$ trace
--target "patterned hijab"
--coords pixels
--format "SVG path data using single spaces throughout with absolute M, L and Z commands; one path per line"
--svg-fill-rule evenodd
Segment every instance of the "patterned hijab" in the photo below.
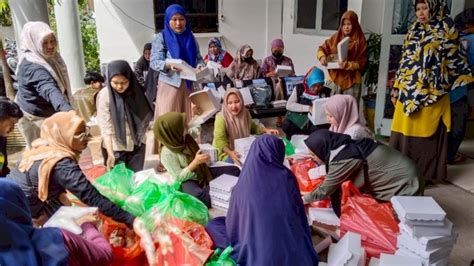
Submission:
M 352 25 L 352 30 L 350 34 L 350 38 L 348 50 L 347 61 L 356 61 L 359 65 L 359 70 L 362 71 L 365 69 L 367 62 L 367 41 L 359 23 L 357 14 L 353 11 L 346 11 L 341 18 L 339 27 L 337 32 L 334 34 L 320 46 L 326 55 L 330 55 L 337 54 L 337 44 L 345 37 L 342 28 L 345 19 L 350 21 Z M 329 69 L 328 72 L 333 82 L 343 89 L 348 89 L 357 81 L 357 71 L 341 69 Z
M 224 118 L 226 126 L 228 137 L 228 145 L 231 150 L 234 150 L 234 143 L 235 139 L 244 138 L 250 136 L 250 113 L 244 105 L 243 98 L 239 90 L 235 88 L 230 88 L 225 92 L 222 108 L 221 114 Z M 227 102 L 230 95 L 235 95 L 240 99 L 241 107 L 239 115 L 233 115 L 227 106 Z
M 430 14 L 430 21 L 424 24 L 418 21 L 412 25 L 405 39 L 402 50 L 402 56 L 395 80 L 394 87 L 400 90 L 399 96 L 398 100 L 403 104 L 403 111 L 408 116 L 426 106 L 436 103 L 442 96 L 450 91 L 463 86 L 474 81 L 473 79 L 465 57 L 460 51 L 460 43 L 458 31 L 455 29 L 453 21 L 447 14 L 447 9 L 444 0 L 426 0 Z
M 162 115 L 156 119 L 153 130 L 155 138 L 159 140 L 160 144 L 166 147 L 173 152 L 184 154 L 188 163 L 192 162 L 199 147 L 195 140 L 189 134 L 185 134 L 185 117 L 184 113 L 173 112 L 169 112 L 163 115 Z M 208 167 L 204 164 L 200 164 L 195 171 L 198 177 L 198 181 L 200 185 L 204 185 L 208 184 L 212 177 Z
M 218 51 L 218 53 L 219 54 L 215 55 L 208 51 L 208 56 L 209 60 L 219 63 L 222 61 L 226 53 L 226 51 L 222 49 L 222 46 L 220 40 L 216 37 L 212 37 L 208 42 L 208 49 L 212 43 L 213 44 L 217 47 Z
M 66 96 L 70 103 L 73 103 L 73 99 L 66 65 L 62 57 L 57 51 L 53 57 L 47 57 L 43 51 L 43 42 L 46 37 L 54 33 L 46 23 L 38 21 L 36 22 L 28 22 L 25 24 L 21 33 L 21 44 L 20 49 L 22 53 L 19 60 L 18 65 L 25 59 L 30 62 L 37 64 L 45 68 L 51 75 L 53 77 L 62 93 Z M 18 67 L 17 69 L 17 75 L 18 73 Z
M 47 200 L 48 196 L 49 179 L 52 171 L 57 162 L 65 158 L 70 158 L 77 161 L 83 148 L 78 142 L 77 139 L 81 134 L 86 132 L 85 121 L 72 110 L 67 112 L 59 112 L 46 119 L 41 126 L 41 137 L 32 143 L 32 148 L 24 152 L 18 168 L 22 172 L 28 171 L 33 165 L 35 161 L 42 160 L 39 167 L 38 194 L 38 198 L 42 201 Z M 77 132 L 81 129 L 84 129 L 80 132 Z
M 258 62 L 254 58 L 250 63 L 244 62 L 244 58 L 246 54 L 249 50 L 253 50 L 250 45 L 245 44 L 240 47 L 237 52 L 233 62 L 231 64 L 226 74 L 233 79 L 246 80 L 257 78 L 259 70 Z

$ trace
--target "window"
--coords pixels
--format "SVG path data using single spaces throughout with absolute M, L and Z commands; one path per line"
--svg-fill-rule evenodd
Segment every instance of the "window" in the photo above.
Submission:
M 340 18 L 345 11 L 347 11 L 347 6 L 348 0 L 296 0 L 296 5 L 295 16 L 296 14 L 295 32 L 318 34 L 317 33 L 329 34 L 338 29 Z
M 153 0 L 154 7 L 155 25 L 156 32 L 161 31 L 164 25 L 164 14 L 167 7 L 172 4 L 179 4 L 185 8 L 188 12 L 188 17 L 190 21 L 191 28 L 194 33 L 213 33 L 218 32 L 218 0 Z

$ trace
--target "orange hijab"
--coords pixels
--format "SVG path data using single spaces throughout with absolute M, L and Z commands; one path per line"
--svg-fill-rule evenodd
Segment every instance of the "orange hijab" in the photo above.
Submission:
M 356 62 L 360 65 L 358 70 L 329 69 L 328 72 L 333 82 L 344 90 L 350 88 L 357 80 L 359 74 L 365 69 L 367 62 L 367 44 L 366 39 L 358 21 L 358 17 L 356 13 L 352 11 L 346 11 L 341 18 L 340 25 L 338 31 L 334 34 L 321 45 L 320 49 L 328 56 L 332 54 L 337 54 L 337 45 L 344 37 L 342 26 L 345 19 L 349 19 L 352 25 L 352 30 L 350 34 L 350 40 L 348 52 L 348 61 Z
M 32 149 L 24 151 L 19 167 L 20 172 L 26 172 L 31 168 L 35 161 L 42 160 L 38 170 L 38 197 L 42 202 L 48 199 L 48 192 L 50 175 L 56 163 L 65 158 L 70 158 L 76 161 L 78 160 L 81 148 L 75 145 L 74 137 L 77 130 L 81 127 L 85 129 L 85 121 L 73 111 L 68 112 L 59 112 L 46 119 L 41 126 L 41 137 L 32 143 Z

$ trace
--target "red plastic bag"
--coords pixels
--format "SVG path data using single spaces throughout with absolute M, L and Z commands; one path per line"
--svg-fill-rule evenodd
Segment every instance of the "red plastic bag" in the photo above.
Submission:
M 360 234 L 362 241 L 362 245 L 367 253 L 368 257 L 379 257 L 381 253 L 394 254 L 396 250 L 397 238 L 399 231 L 398 223 L 394 216 L 390 203 L 379 203 L 372 197 L 368 195 L 362 195 L 351 181 L 347 181 L 342 184 L 342 208 L 340 220 L 341 237 L 348 231 Z
M 107 171 L 106 167 L 101 165 L 97 165 L 93 167 L 84 171 L 83 172 L 89 181 L 93 182 L 96 179 L 101 176 L 105 174 Z
M 323 182 L 319 179 L 311 180 L 309 177 L 308 171 L 313 168 L 317 167 L 317 164 L 311 159 L 303 159 L 305 160 L 300 160 L 296 161 L 292 164 L 291 169 L 294 174 L 295 175 L 301 192 L 310 192 L 312 191 Z
M 111 264 L 113 266 L 137 266 L 148 265 L 147 262 L 144 250 L 140 246 L 140 239 L 138 234 L 135 239 L 135 243 L 130 247 L 126 248 L 116 247 L 112 247 L 114 258 Z M 103 218 L 103 222 L 101 231 L 108 242 L 110 240 L 109 237 L 112 232 L 117 229 L 127 229 L 126 224 L 118 223 L 109 218 Z

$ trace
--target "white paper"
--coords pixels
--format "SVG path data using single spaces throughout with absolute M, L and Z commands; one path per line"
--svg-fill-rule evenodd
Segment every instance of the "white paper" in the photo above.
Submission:
M 84 207 L 66 206 L 62 206 L 57 210 L 49 220 L 45 223 L 43 227 L 54 227 L 64 229 L 69 231 L 77 235 L 82 234 L 82 228 L 79 226 L 84 222 L 98 220 L 98 207 Z
M 249 88 L 248 87 L 244 87 L 244 88 L 239 89 L 242 95 L 245 107 L 246 106 L 253 105 L 254 103 L 254 101 L 251 93 Z
M 308 113 L 308 117 L 312 123 L 314 125 L 318 125 L 330 123 L 327 121 L 326 114 L 324 109 L 324 105 L 328 100 L 330 98 L 319 98 L 321 99 L 317 99 L 312 102 L 312 113 Z
M 281 65 L 277 65 L 275 71 L 279 78 L 280 77 L 286 77 L 290 75 L 292 71 L 292 67 L 291 66 Z

